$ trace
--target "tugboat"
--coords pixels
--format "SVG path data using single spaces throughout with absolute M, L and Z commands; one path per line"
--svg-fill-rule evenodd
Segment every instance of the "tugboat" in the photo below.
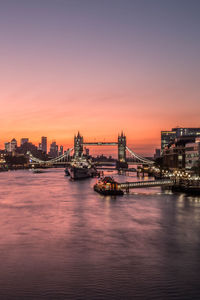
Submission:
M 87 178 L 94 177 L 98 176 L 99 173 L 94 165 L 90 160 L 84 157 L 78 157 L 80 158 L 76 158 L 73 162 L 72 160 L 70 167 L 67 168 L 67 170 L 65 170 L 66 176 L 68 170 L 71 179 L 75 180 Z
M 123 195 L 124 193 L 122 189 L 121 191 L 119 184 L 111 177 L 105 177 L 101 179 L 94 185 L 94 190 L 99 193 L 105 195 Z

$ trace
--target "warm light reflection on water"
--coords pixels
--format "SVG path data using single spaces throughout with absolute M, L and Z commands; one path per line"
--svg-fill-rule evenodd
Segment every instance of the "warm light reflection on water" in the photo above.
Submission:
M 90 179 L 78 182 L 71 182 L 64 174 L 63 169 L 49 169 L 45 173 L 35 174 L 29 171 L 16 171 L 0 173 L 0 264 L 1 268 L 0 277 L 0 291 L 1 299 L 200 299 L 199 279 L 200 259 L 199 251 L 200 245 L 200 197 L 188 197 L 182 194 L 173 194 L 169 191 L 164 191 L 159 188 L 137 189 L 122 197 L 105 197 L 95 193 L 92 188 L 96 179 Z M 129 181 L 130 177 L 114 175 L 118 181 Z M 134 176 L 130 180 L 137 180 Z

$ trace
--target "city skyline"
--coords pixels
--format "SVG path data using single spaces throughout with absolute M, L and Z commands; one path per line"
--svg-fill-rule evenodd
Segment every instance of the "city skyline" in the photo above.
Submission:
M 73 136 L 78 130 L 90 140 L 113 140 L 121 130 L 125 131 L 129 143 L 137 152 L 152 156 L 155 148 L 160 147 L 160 131 L 178 126 L 185 127 L 200 127 L 199 116 L 200 111 L 199 98 L 199 69 L 200 65 L 199 56 L 200 49 L 199 28 L 200 22 L 198 13 L 200 6 L 199 1 L 148 1 L 77 1 L 34 1 L 12 0 L 1 3 L 0 16 L 1 46 L 1 84 L 0 95 L 1 113 L 0 124 L 1 128 L 0 149 L 4 147 L 4 142 L 13 138 L 18 139 L 28 136 L 33 143 L 37 144 L 42 134 L 67 148 L 73 144 Z

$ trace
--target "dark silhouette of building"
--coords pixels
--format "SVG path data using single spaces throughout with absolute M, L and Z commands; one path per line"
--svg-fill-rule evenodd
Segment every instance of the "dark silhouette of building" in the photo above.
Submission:
M 47 137 L 43 137 L 45 136 L 41 137 L 41 150 L 46 153 L 47 153 Z
M 54 141 L 50 144 L 50 148 L 49 155 L 50 157 L 54 158 L 58 156 L 58 144 L 57 146 L 56 141 Z
M 29 142 L 29 138 L 21 138 L 20 146 L 21 144 L 21 147 L 24 143 L 28 143 Z

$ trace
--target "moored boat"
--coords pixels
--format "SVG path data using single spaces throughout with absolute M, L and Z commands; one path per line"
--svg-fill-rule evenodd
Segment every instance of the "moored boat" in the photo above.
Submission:
M 94 190 L 99 193 L 105 195 L 123 195 L 124 193 L 122 189 L 121 191 L 120 185 L 111 177 L 105 177 L 101 179 L 94 185 Z
M 81 158 L 77 158 L 72 161 L 71 164 L 67 169 L 67 170 L 69 173 L 71 179 L 76 180 L 88 178 L 98 176 L 98 172 L 95 166 L 91 162 L 91 161 L 84 157 L 79 157 Z M 67 176 L 67 172 L 65 170 L 65 172 Z

